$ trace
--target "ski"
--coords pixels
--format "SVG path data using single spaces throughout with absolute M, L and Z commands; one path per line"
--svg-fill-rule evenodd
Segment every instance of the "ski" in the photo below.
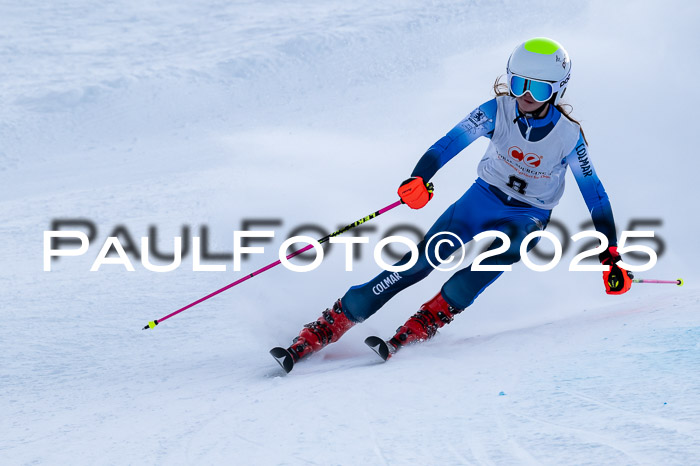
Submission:
M 378 355 L 385 361 L 389 359 L 395 351 L 388 343 L 379 337 L 375 336 L 369 336 L 364 341 L 367 346 L 368 346 Z
M 294 360 L 292 356 L 287 349 L 280 347 L 275 347 L 270 350 L 270 353 L 273 357 L 280 365 L 287 374 L 293 369 L 294 365 Z
M 393 346 L 379 337 L 375 336 L 371 336 L 366 338 L 364 342 L 368 346 L 380 357 L 385 361 L 389 359 L 396 351 Z M 288 349 L 281 347 L 274 347 L 269 352 L 286 373 L 290 373 L 293 368 L 295 363 L 293 358 Z

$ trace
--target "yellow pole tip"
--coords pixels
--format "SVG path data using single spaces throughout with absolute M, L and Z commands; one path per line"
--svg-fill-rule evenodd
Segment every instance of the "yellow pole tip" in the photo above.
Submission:
M 684 282 L 682 281 L 684 280 L 679 278 L 678 281 L 678 286 L 682 286 Z
M 152 321 L 148 323 L 149 328 L 153 328 L 158 324 L 156 323 L 158 322 Z

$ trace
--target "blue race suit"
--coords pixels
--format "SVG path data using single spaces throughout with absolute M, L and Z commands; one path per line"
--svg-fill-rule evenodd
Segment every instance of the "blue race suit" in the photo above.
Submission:
M 417 263 L 406 271 L 398 272 L 383 271 L 367 283 L 351 287 L 341 299 L 344 312 L 353 321 L 360 322 L 372 315 L 399 292 L 428 276 L 434 270 L 431 264 L 438 264 L 433 240 L 429 249 L 426 244 L 436 233 L 449 232 L 458 236 L 465 244 L 477 234 L 487 230 L 497 230 L 506 233 L 512 242 L 505 253 L 485 259 L 483 265 L 507 265 L 520 261 L 520 243 L 530 232 L 545 229 L 551 215 L 551 205 L 558 203 L 558 197 L 550 199 L 526 198 L 521 184 L 513 184 L 496 187 L 479 177 L 467 191 L 438 218 L 418 246 L 419 255 Z M 482 135 L 493 140 L 504 127 L 504 121 L 517 126 L 521 145 L 542 142 L 547 143 L 546 137 L 552 133 L 563 114 L 550 104 L 548 112 L 543 118 L 534 118 L 520 114 L 513 97 L 499 97 L 481 105 L 432 146 L 417 163 L 411 176 L 420 176 L 427 182 L 450 160 Z M 564 153 L 555 163 L 557 169 L 570 167 L 590 212 L 596 229 L 606 235 L 611 246 L 618 244 L 610 202 L 588 156 L 588 148 L 579 129 L 578 140 L 568 141 L 566 147 L 574 148 Z M 474 271 L 468 266 L 454 274 L 443 286 L 441 291 L 444 299 L 458 310 L 468 307 L 482 291 L 500 276 L 502 272 L 492 271 Z M 516 150 L 511 159 L 490 148 L 493 160 L 499 159 L 524 177 L 532 177 L 531 182 L 546 186 L 555 182 L 562 184 L 554 196 L 560 196 L 563 189 L 563 175 L 557 181 L 530 168 L 540 166 L 535 154 L 530 154 L 529 167 L 517 164 L 526 156 Z M 452 246 L 443 241 L 438 250 L 440 258 L 447 258 L 461 246 L 454 240 Z M 394 265 L 402 265 L 409 262 L 409 253 Z M 490 249 L 501 246 L 501 239 L 496 239 Z M 529 249 L 536 246 L 537 240 L 529 243 Z M 488 151 L 480 165 L 487 163 Z M 526 185 L 526 181 L 516 177 L 519 183 Z M 509 139 L 503 147 L 512 144 Z M 560 123 L 572 125 L 568 120 Z

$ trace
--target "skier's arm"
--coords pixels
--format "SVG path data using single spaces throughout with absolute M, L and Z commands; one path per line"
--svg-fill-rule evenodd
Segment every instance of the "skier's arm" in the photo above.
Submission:
M 566 158 L 589 210 L 596 230 L 602 233 L 608 238 L 609 246 L 617 246 L 617 241 L 616 230 L 612 210 L 609 199 L 602 184 L 597 175 L 588 155 L 588 148 L 582 134 L 581 134 L 575 147 Z
M 483 104 L 473 111 L 443 137 L 431 146 L 427 152 L 422 156 L 412 173 L 411 177 L 422 177 L 425 182 L 429 181 L 441 167 L 475 140 L 482 136 L 491 137 L 495 128 L 495 122 L 497 110 L 497 100 L 493 99 Z

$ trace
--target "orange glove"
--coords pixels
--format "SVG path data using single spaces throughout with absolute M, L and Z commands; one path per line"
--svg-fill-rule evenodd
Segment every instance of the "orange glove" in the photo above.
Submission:
M 411 177 L 403 182 L 398 189 L 398 194 L 402 202 L 413 209 L 419 209 L 425 206 L 433 196 L 433 184 L 424 182 L 422 177 Z
M 599 255 L 600 262 L 604 265 L 610 265 L 610 270 L 602 272 L 607 294 L 618 295 L 627 292 L 631 287 L 633 274 L 624 269 L 620 268 L 617 264 L 621 259 L 616 246 L 611 246 L 606 251 Z

